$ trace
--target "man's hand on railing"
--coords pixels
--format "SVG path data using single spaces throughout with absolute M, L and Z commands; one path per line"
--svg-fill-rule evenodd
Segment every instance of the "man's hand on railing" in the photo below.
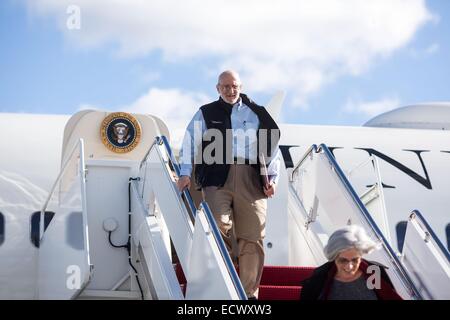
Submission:
M 186 188 L 188 188 L 189 189 L 191 185 L 191 180 L 189 176 L 182 176 L 178 179 L 177 184 L 177 186 L 180 192 L 181 192 Z

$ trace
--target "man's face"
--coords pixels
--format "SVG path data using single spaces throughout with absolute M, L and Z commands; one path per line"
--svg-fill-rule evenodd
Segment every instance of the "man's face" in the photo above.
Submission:
M 236 78 L 232 75 L 228 74 L 220 78 L 218 85 L 216 87 L 218 91 L 218 92 L 224 101 L 230 104 L 234 104 L 239 100 L 241 89 L 241 85 L 240 80 Z

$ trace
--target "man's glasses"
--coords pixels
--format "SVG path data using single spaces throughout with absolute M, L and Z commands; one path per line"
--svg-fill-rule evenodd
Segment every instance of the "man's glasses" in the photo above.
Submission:
M 220 88 L 223 90 L 227 90 L 227 91 L 231 90 L 235 90 L 235 91 L 239 89 L 240 87 L 240 85 L 223 85 L 219 84 Z

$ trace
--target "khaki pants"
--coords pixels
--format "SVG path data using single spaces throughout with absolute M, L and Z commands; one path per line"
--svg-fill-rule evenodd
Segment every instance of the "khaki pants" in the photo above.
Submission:
M 259 174 L 251 166 L 236 164 L 232 164 L 225 184 L 222 188 L 214 187 L 207 187 L 202 189 L 203 197 L 210 207 L 226 244 L 231 256 L 232 248 L 232 223 L 234 223 L 234 229 L 238 247 L 238 254 L 239 272 L 241 281 L 248 297 L 257 297 L 258 289 L 262 274 L 264 262 L 264 254 L 263 239 L 265 235 L 265 226 L 267 202 L 261 186 Z

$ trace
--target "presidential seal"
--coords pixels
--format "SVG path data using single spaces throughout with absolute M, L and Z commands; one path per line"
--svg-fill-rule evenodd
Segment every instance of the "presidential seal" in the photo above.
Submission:
M 141 138 L 141 128 L 139 122 L 130 114 L 122 112 L 118 112 L 109 114 L 102 122 L 100 132 L 103 144 L 110 150 L 116 153 L 127 153 L 133 150 L 138 144 Z

